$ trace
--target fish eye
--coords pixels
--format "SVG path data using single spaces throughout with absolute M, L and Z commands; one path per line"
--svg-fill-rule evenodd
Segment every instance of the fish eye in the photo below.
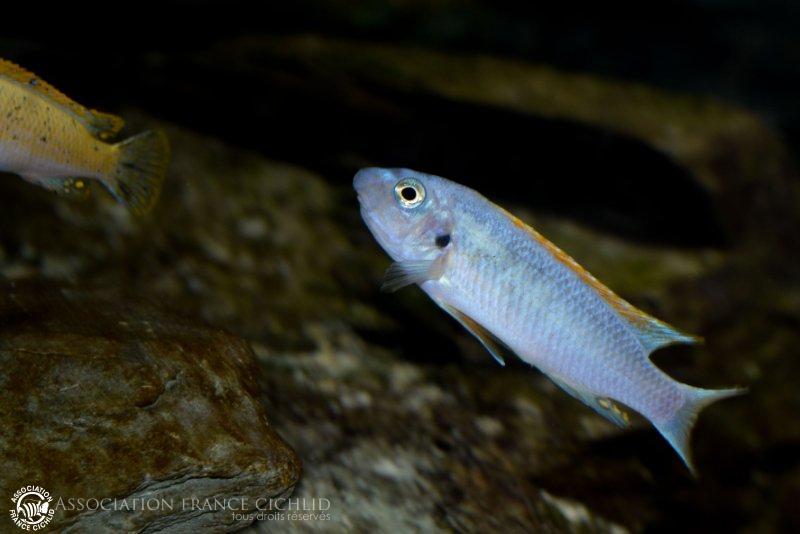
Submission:
M 403 208 L 414 208 L 420 205 L 424 200 L 426 195 L 424 186 L 417 180 L 413 178 L 404 178 L 395 185 L 395 196 Z

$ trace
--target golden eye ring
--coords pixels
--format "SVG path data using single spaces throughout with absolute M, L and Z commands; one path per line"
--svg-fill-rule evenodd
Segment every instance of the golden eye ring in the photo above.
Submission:
M 410 209 L 415 208 L 422 204 L 425 199 L 426 194 L 425 189 L 421 182 L 413 178 L 404 178 L 397 183 L 394 189 L 396 197 L 402 208 Z

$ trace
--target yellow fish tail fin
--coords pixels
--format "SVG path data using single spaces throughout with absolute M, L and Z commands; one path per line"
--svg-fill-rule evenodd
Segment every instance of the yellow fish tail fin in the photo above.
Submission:
M 114 145 L 119 151 L 118 161 L 112 175 L 105 180 L 115 198 L 121 203 L 125 205 L 135 214 L 142 214 L 148 212 L 156 203 L 166 174 L 169 162 L 169 143 L 165 133 L 158 131 L 148 131 Z

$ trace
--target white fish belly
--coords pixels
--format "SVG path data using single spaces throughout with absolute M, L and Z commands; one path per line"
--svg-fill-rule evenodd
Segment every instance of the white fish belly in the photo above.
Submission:
M 0 171 L 11 172 L 15 172 L 29 167 L 31 163 L 31 156 L 30 151 L 20 144 L 20 143 L 8 140 L 0 140 Z

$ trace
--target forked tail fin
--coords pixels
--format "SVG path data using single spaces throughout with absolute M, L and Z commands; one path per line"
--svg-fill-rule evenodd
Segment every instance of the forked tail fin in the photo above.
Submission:
M 154 206 L 159 195 L 166 173 L 169 161 L 169 145 L 166 135 L 159 131 L 147 131 L 118 143 L 119 157 L 117 164 L 111 176 L 104 180 L 114 196 L 119 202 L 127 206 L 133 213 L 138 214 L 146 213 Z
M 730 397 L 741 395 L 747 392 L 746 388 L 736 388 L 712 390 L 686 386 L 686 399 L 682 407 L 667 422 L 655 425 L 664 438 L 669 442 L 681 458 L 694 477 L 698 476 L 692 461 L 690 445 L 690 439 L 691 431 L 698 416 L 702 409 L 715 402 Z

